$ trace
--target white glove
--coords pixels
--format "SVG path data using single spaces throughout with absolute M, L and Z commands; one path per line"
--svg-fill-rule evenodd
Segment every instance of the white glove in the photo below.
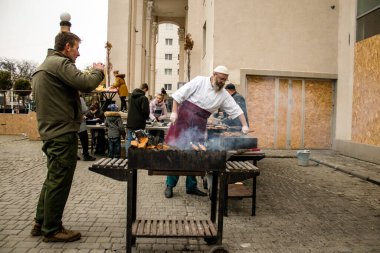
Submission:
M 247 135 L 249 131 L 249 127 L 247 126 L 243 126 L 241 132 L 242 130 L 242 133 L 246 135 L 246 133 Z
M 171 120 L 172 124 L 175 124 L 176 120 L 177 120 L 178 116 L 176 112 L 172 112 L 170 116 L 170 122 Z

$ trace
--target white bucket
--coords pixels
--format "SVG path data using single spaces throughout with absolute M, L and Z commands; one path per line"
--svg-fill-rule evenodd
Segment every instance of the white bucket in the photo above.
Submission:
M 309 164 L 310 150 L 299 150 L 298 152 L 297 150 L 297 154 L 298 164 L 300 166 L 308 166 Z

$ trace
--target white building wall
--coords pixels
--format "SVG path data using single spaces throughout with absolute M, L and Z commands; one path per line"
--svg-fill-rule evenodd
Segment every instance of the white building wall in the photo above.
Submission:
M 108 20 L 107 39 L 112 45 L 110 60 L 114 69 L 111 70 L 111 84 L 114 83 L 114 78 L 112 71 L 113 70 L 119 70 L 121 73 L 126 74 L 128 80 L 130 75 L 128 65 L 129 57 L 128 50 L 130 46 L 130 39 L 129 35 L 130 29 L 129 27 L 131 11 L 131 0 L 113 0 L 108 2 Z
M 234 83 L 240 83 L 240 69 L 245 68 L 260 70 L 267 70 L 337 74 L 338 28 L 339 4 L 338 0 L 320 0 L 316 1 L 294 0 L 290 1 L 274 0 L 249 0 L 237 0 L 233 1 L 225 0 L 213 1 L 215 5 L 214 52 L 214 61 L 215 65 L 224 64 L 230 68 L 230 81 Z M 228 13 L 236 13 L 236 15 L 225 15 Z
M 177 85 L 179 78 L 178 72 L 179 66 L 179 62 L 178 57 L 179 53 L 179 49 L 178 26 L 173 24 L 168 23 L 164 23 L 159 25 L 158 30 L 158 41 L 156 47 L 156 81 L 155 94 L 160 93 L 165 84 L 172 84 L 171 90 L 167 90 L 167 93 L 170 95 L 177 90 Z M 165 59 L 165 54 L 172 54 L 172 60 Z M 165 69 L 172 69 L 172 74 L 170 75 L 165 74 Z M 172 45 L 166 45 L 166 39 L 172 39 Z
M 194 40 L 194 48 L 192 54 L 192 68 L 198 73 L 191 72 L 192 77 L 201 74 L 205 75 L 210 74 L 214 65 L 226 65 L 230 70 L 230 81 L 236 84 L 240 84 L 240 69 L 248 69 L 318 73 L 337 74 L 338 30 L 339 0 L 322 0 L 316 1 L 294 0 L 290 1 L 276 0 L 233 0 L 207 0 L 203 1 L 197 0 L 189 1 L 188 20 L 188 29 Z M 207 22 L 206 47 L 206 55 L 203 55 L 203 23 Z

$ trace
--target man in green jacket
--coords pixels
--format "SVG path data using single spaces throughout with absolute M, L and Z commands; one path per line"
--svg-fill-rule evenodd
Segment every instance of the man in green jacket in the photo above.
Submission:
M 80 232 L 65 229 L 62 225 L 62 216 L 70 191 L 77 160 L 78 132 L 82 116 L 80 99 L 78 91 L 89 92 L 95 89 L 104 78 L 104 65 L 100 63 L 93 64 L 93 71 L 89 74 L 85 74 L 76 68 L 75 63 L 76 59 L 79 55 L 79 44 L 81 40 L 78 36 L 70 32 L 61 32 L 55 38 L 55 49 L 49 49 L 46 58 L 33 75 L 32 82 L 33 96 L 35 100 L 39 133 L 43 143 L 42 149 L 47 157 L 47 176 L 43 184 L 36 211 L 35 224 L 31 232 L 33 236 L 43 235 L 43 242 L 68 242 L 78 240 L 82 237 Z

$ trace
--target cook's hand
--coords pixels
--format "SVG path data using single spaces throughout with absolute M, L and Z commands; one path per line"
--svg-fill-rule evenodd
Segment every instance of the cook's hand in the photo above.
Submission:
M 176 120 L 177 120 L 178 116 L 176 112 L 172 112 L 170 116 L 170 122 L 171 120 L 172 124 L 175 124 Z
M 243 126 L 241 132 L 242 130 L 242 133 L 246 135 L 247 134 L 249 133 L 249 127 L 247 126 Z

